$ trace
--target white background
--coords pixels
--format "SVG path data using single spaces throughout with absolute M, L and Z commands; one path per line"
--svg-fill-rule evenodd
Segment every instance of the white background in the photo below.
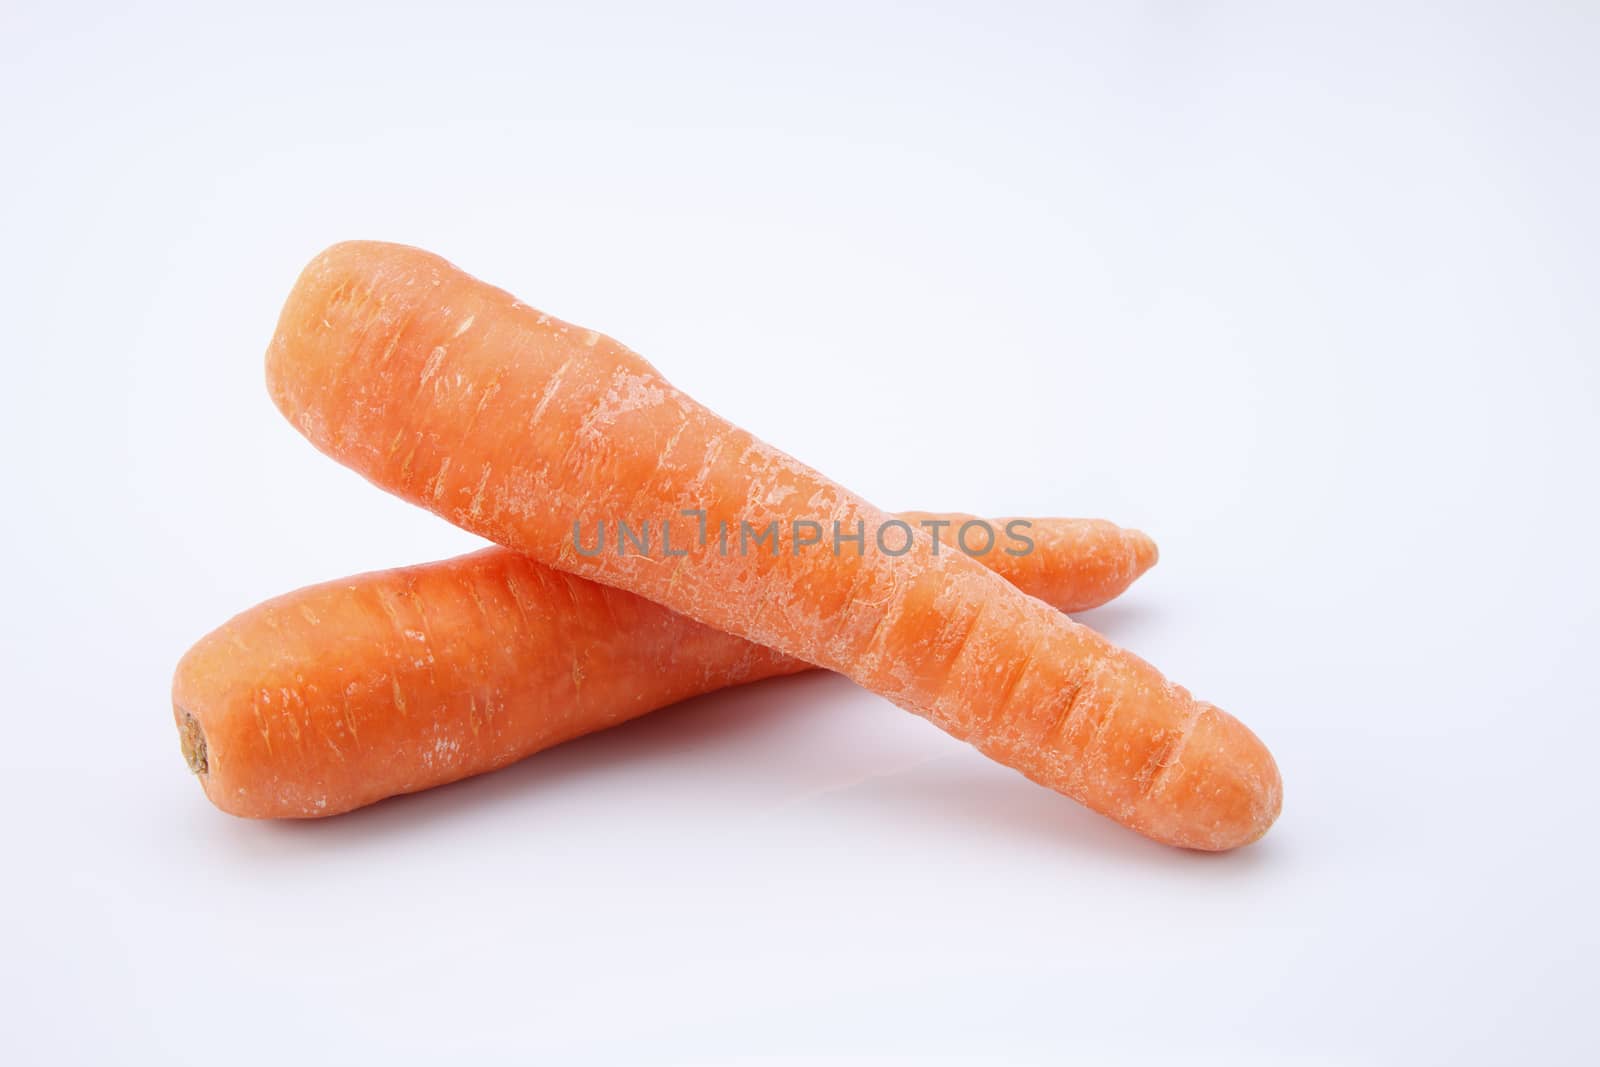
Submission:
M 482 7 L 435 3 L 271 4 L 252 17 L 168 6 L 8 4 L 0 18 L 5 610 L 3 1047 L 9 1062 L 301 1063 L 742 1061 L 1212 1063 L 1594 1062 L 1596 625 L 1600 18 L 1594 5 L 1324 5 L 838 5 Z M 300 584 L 464 551 L 476 542 L 315 455 L 266 399 L 260 358 L 295 273 L 322 246 L 352 236 L 415 242 L 557 314 L 622 338 L 703 402 L 886 506 L 1108 517 L 1153 533 L 1163 560 L 1122 602 L 1085 619 L 1251 724 L 1277 753 L 1287 786 L 1283 818 L 1262 844 L 1221 858 L 1164 850 L 1079 809 L 839 678 L 816 675 L 709 696 L 482 779 L 319 824 L 244 823 L 212 810 L 183 767 L 168 708 L 169 673 L 186 645 L 239 609 Z

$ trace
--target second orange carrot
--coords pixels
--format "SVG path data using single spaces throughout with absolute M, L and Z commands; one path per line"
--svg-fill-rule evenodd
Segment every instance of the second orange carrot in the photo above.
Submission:
M 602 729 L 702 692 L 806 669 L 804 663 L 696 623 L 635 595 L 552 570 L 506 549 L 490 548 L 451 560 L 355 576 L 298 590 L 245 611 L 198 642 L 183 658 L 174 676 L 173 705 L 185 755 L 208 797 L 225 812 L 256 818 L 308 818 L 334 815 L 383 799 L 490 771 L 562 741 Z M 1066 611 L 1093 607 L 1117 595 L 1155 561 L 1155 547 L 1145 535 L 1096 520 L 1043 519 L 1029 525 L 1034 550 L 1014 557 L 995 551 L 979 557 L 1024 590 Z M 907 516 L 961 522 L 969 516 Z

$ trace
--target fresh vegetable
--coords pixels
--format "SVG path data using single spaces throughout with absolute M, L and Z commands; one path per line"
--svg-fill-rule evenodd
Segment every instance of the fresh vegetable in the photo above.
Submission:
M 560 742 L 713 689 L 804 669 L 804 664 L 689 620 L 636 595 L 558 572 L 498 546 L 446 561 L 351 577 L 299 590 L 247 610 L 198 642 L 176 669 L 172 698 L 185 754 L 210 799 L 225 811 L 248 817 L 319 817 L 492 770 Z M 1118 594 L 1156 560 L 1154 544 L 1142 534 L 1096 520 L 1034 520 L 1026 531 L 1036 550 L 1016 557 L 992 551 L 983 555 L 1022 588 L 1071 611 L 1091 607 Z M 971 517 L 918 515 L 932 524 Z
M 928 532 L 908 529 L 904 544 L 883 542 L 892 517 L 690 399 L 641 358 L 611 338 L 557 321 L 417 248 L 354 241 L 328 249 L 305 269 L 287 301 L 267 357 L 268 387 L 281 410 L 316 446 L 379 485 L 464 527 L 546 564 L 656 601 L 696 621 L 848 676 L 1034 779 L 1160 841 L 1200 849 L 1227 849 L 1258 839 L 1279 814 L 1282 782 L 1269 752 L 1244 725 L 959 552 L 935 552 Z M 670 523 L 688 512 L 707 530 L 791 530 L 810 522 L 828 531 L 865 532 L 860 552 L 822 548 L 726 551 L 715 536 L 665 550 L 584 554 L 577 529 Z M 782 368 L 745 368 L 781 383 Z

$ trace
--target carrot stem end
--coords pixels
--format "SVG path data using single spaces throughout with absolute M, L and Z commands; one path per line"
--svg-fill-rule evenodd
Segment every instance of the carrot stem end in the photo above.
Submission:
M 180 709 L 180 738 L 182 751 L 191 773 L 202 776 L 208 772 L 208 759 L 206 739 L 198 721 L 193 715 Z

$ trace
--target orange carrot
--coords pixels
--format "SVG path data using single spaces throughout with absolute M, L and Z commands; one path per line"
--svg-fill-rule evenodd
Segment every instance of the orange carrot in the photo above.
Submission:
M 695 403 L 632 351 L 597 332 L 569 326 L 415 248 L 354 241 L 331 248 L 308 265 L 287 301 L 267 357 L 268 387 L 281 410 L 316 446 L 383 487 L 491 540 L 555 567 L 642 595 L 709 626 L 847 675 L 1019 771 L 1157 840 L 1193 848 L 1225 850 L 1254 840 L 1267 830 L 1281 807 L 1281 781 L 1271 755 L 1245 726 L 960 553 L 935 551 L 925 530 L 882 536 L 894 523 L 883 511 Z M 708 530 L 797 530 L 792 550 L 723 551 L 714 538 L 635 552 L 585 553 L 576 529 L 663 524 L 691 510 Z M 861 551 L 800 550 L 800 523 L 864 536 Z
M 806 668 L 802 663 L 699 624 L 635 595 L 558 572 L 497 546 L 447 561 L 351 577 L 299 590 L 247 610 L 198 642 L 180 662 L 173 684 L 174 709 L 187 759 L 210 799 L 223 810 L 247 817 L 319 817 L 495 769 L 567 739 L 604 728 L 692 695 Z M 1072 610 L 1096 605 L 1120 592 L 1156 559 L 1153 544 L 1143 534 L 1090 520 L 1035 520 L 1027 531 L 1038 547 L 1025 555 L 984 554 L 985 563 L 999 559 L 1021 588 Z M 932 524 L 968 516 L 924 516 Z
M 1103 605 L 1120 595 L 1157 561 L 1156 544 L 1140 531 L 1123 529 L 1105 520 L 1069 519 L 994 519 L 986 521 L 965 513 L 901 512 L 897 517 L 967 554 L 1011 584 L 1063 612 L 1075 613 Z M 968 523 L 973 524 L 971 537 L 964 546 L 961 539 Z M 994 531 L 994 544 L 986 543 L 983 525 Z M 1015 539 L 1004 533 L 1019 521 L 1029 525 L 1015 529 Z M 1024 538 L 1033 546 L 1025 551 L 1020 539 Z

